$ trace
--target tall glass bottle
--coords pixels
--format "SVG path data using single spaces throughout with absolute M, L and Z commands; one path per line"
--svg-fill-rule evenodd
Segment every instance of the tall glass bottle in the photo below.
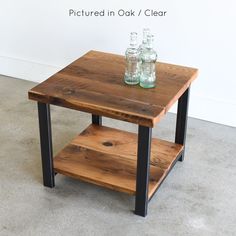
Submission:
M 147 43 L 147 36 L 151 34 L 150 31 L 150 29 L 148 28 L 144 28 L 143 31 L 143 36 L 142 43 L 139 48 L 140 54 L 141 54 L 146 47 Z
M 133 85 L 135 85 L 139 83 L 139 74 L 140 66 L 141 62 L 140 55 L 137 44 L 137 34 L 136 32 L 132 32 L 130 35 L 130 44 L 129 49 L 128 47 L 125 54 L 126 58 L 126 64 L 124 80 L 126 84 Z
M 154 35 L 148 35 L 147 38 L 147 42 L 146 46 L 140 56 L 141 58 L 142 65 L 141 66 L 140 85 L 141 87 L 146 88 L 151 88 L 155 87 L 156 83 L 156 66 L 157 54 L 153 48 Z

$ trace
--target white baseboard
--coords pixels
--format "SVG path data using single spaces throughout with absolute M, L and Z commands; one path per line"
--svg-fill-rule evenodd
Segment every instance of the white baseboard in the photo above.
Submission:
M 200 119 L 209 121 L 234 127 L 236 127 L 236 100 L 234 104 L 232 101 L 225 101 L 213 98 L 204 97 L 200 96 L 197 96 L 194 94 L 191 95 L 189 110 L 189 116 Z
M 190 93 L 190 97 L 189 112 L 188 111 L 189 116 L 195 118 L 208 121 L 225 125 L 229 126 L 236 127 L 236 103 L 229 102 L 207 97 L 199 96 L 195 94 Z M 176 113 L 177 108 L 176 104 L 174 107 L 170 109 L 170 112 Z
M 236 103 L 226 101 L 222 101 L 217 99 L 199 96 L 195 94 L 191 94 L 190 104 L 189 109 L 189 116 L 195 118 L 235 127 L 236 127 Z M 54 66 L 41 64 L 37 63 L 14 58 L 2 57 L 0 55 L 0 74 L 21 79 L 23 79 L 35 82 L 41 82 L 43 81 L 58 71 L 63 68 Z M 175 113 L 176 109 L 176 106 L 169 111 Z
M 0 56 L 0 74 L 4 75 L 21 79 L 29 80 L 35 82 L 41 82 L 43 81 L 61 69 L 61 68 L 54 66 L 42 64 L 24 60 L 19 59 Z

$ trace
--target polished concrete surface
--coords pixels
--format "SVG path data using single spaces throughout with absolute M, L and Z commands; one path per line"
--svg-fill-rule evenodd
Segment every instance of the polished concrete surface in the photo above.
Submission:
M 50 189 L 42 186 L 42 180 L 36 103 L 27 99 L 27 91 L 36 83 L 0 76 L 0 236 L 15 236 L 60 235 L 82 235 L 105 235 L 109 236 L 144 235 L 172 236 L 197 235 L 205 236 L 210 235 L 236 235 L 236 128 L 229 127 L 199 120 L 190 118 L 188 128 L 186 155 L 184 163 L 178 162 L 150 203 L 147 217 L 143 218 L 133 214 L 134 204 L 134 197 L 102 188 L 60 175 L 56 175 L 56 188 Z M 52 107 L 53 140 L 55 153 L 88 125 L 90 121 L 90 115 L 58 107 Z M 168 114 L 153 131 L 153 136 L 174 140 L 175 115 Z M 104 118 L 104 124 L 132 131 L 137 132 L 136 125 Z

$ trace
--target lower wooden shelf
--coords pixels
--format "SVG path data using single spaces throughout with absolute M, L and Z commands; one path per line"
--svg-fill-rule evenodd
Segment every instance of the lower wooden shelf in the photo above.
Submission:
M 55 172 L 65 175 L 83 180 L 101 186 L 135 195 L 136 187 L 136 174 L 137 152 L 137 134 L 97 125 L 91 125 L 79 135 L 60 152 L 56 156 L 54 159 L 54 168 Z M 149 198 L 152 196 L 170 170 L 177 157 L 178 157 L 184 146 L 166 141 L 152 138 L 151 155 L 150 176 L 149 187 Z

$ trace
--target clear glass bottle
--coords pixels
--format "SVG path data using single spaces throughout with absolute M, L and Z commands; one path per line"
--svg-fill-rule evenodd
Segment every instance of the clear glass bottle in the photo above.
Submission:
M 129 49 L 128 47 L 125 54 L 126 58 L 126 64 L 124 80 L 126 84 L 133 85 L 135 85 L 139 83 L 139 74 L 141 62 L 140 55 L 137 44 L 137 34 L 136 32 L 132 32 L 130 35 L 130 44 Z
M 146 88 L 152 88 L 156 86 L 156 66 L 157 54 L 153 47 L 154 36 L 152 35 L 148 35 L 147 38 L 147 42 L 146 46 L 140 56 L 141 58 L 142 65 L 141 65 L 140 84 L 141 87 Z
M 141 54 L 146 47 L 147 43 L 147 36 L 151 34 L 150 31 L 150 29 L 148 28 L 144 28 L 143 31 L 143 36 L 142 43 L 139 48 L 140 54 Z

